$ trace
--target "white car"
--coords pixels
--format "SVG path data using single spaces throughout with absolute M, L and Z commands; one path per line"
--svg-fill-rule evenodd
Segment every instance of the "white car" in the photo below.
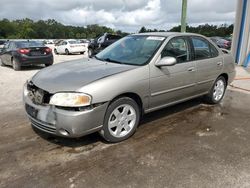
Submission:
M 75 40 L 63 40 L 60 42 L 56 45 L 55 44 L 54 53 L 57 54 L 64 54 L 68 55 L 72 53 L 78 53 L 83 54 L 88 50 L 87 46 L 88 45 L 80 42 L 81 41 Z

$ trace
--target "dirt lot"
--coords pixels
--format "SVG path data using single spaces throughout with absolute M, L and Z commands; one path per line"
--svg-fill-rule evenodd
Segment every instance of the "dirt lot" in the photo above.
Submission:
M 34 66 L 18 73 L 7 67 L 0 67 L 0 104 L 1 108 L 0 117 L 0 187 L 112 187 L 243 187 L 250 187 L 250 102 L 250 93 L 236 90 L 228 90 L 222 104 L 214 106 L 202 104 L 201 99 L 197 99 L 146 115 L 137 132 L 132 138 L 124 142 L 116 144 L 106 144 L 97 133 L 78 139 L 63 139 L 45 135 L 32 129 L 23 109 L 21 96 L 23 83 L 36 72 L 40 69 Z M 61 55 L 54 58 L 56 62 L 84 57 L 80 55 L 65 56 Z

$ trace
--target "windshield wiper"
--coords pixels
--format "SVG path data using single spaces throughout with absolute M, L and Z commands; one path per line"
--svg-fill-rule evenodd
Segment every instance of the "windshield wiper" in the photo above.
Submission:
M 113 63 L 123 64 L 125 64 L 119 61 L 108 58 L 106 58 L 101 60 Z
M 98 58 L 95 54 L 94 58 L 101 61 L 106 61 L 100 58 Z

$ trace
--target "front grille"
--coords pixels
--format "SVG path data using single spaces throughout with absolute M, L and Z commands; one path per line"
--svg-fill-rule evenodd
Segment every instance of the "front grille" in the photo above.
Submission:
M 29 95 L 29 97 L 32 101 L 33 102 L 36 104 L 40 105 L 49 104 L 50 97 L 53 95 L 48 92 L 40 88 L 39 88 L 36 86 L 30 81 L 27 85 L 27 89 L 29 92 L 28 97 Z
M 38 121 L 33 119 L 34 118 L 30 118 L 31 122 L 32 125 L 37 128 L 43 131 L 53 134 L 55 134 L 56 130 L 56 128 L 51 126 Z

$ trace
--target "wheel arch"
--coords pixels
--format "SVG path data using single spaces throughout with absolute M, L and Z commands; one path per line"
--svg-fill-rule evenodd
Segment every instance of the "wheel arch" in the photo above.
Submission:
M 221 74 L 217 77 L 221 77 L 221 76 L 225 78 L 226 84 L 228 84 L 228 81 L 229 77 L 227 73 L 223 73 Z
M 141 98 L 138 94 L 131 92 L 125 92 L 127 93 L 123 93 L 118 95 L 111 100 L 109 104 L 110 104 L 114 101 L 118 99 L 123 97 L 127 97 L 132 99 L 137 103 L 140 110 L 141 116 L 144 114 L 144 110 L 143 103 Z

